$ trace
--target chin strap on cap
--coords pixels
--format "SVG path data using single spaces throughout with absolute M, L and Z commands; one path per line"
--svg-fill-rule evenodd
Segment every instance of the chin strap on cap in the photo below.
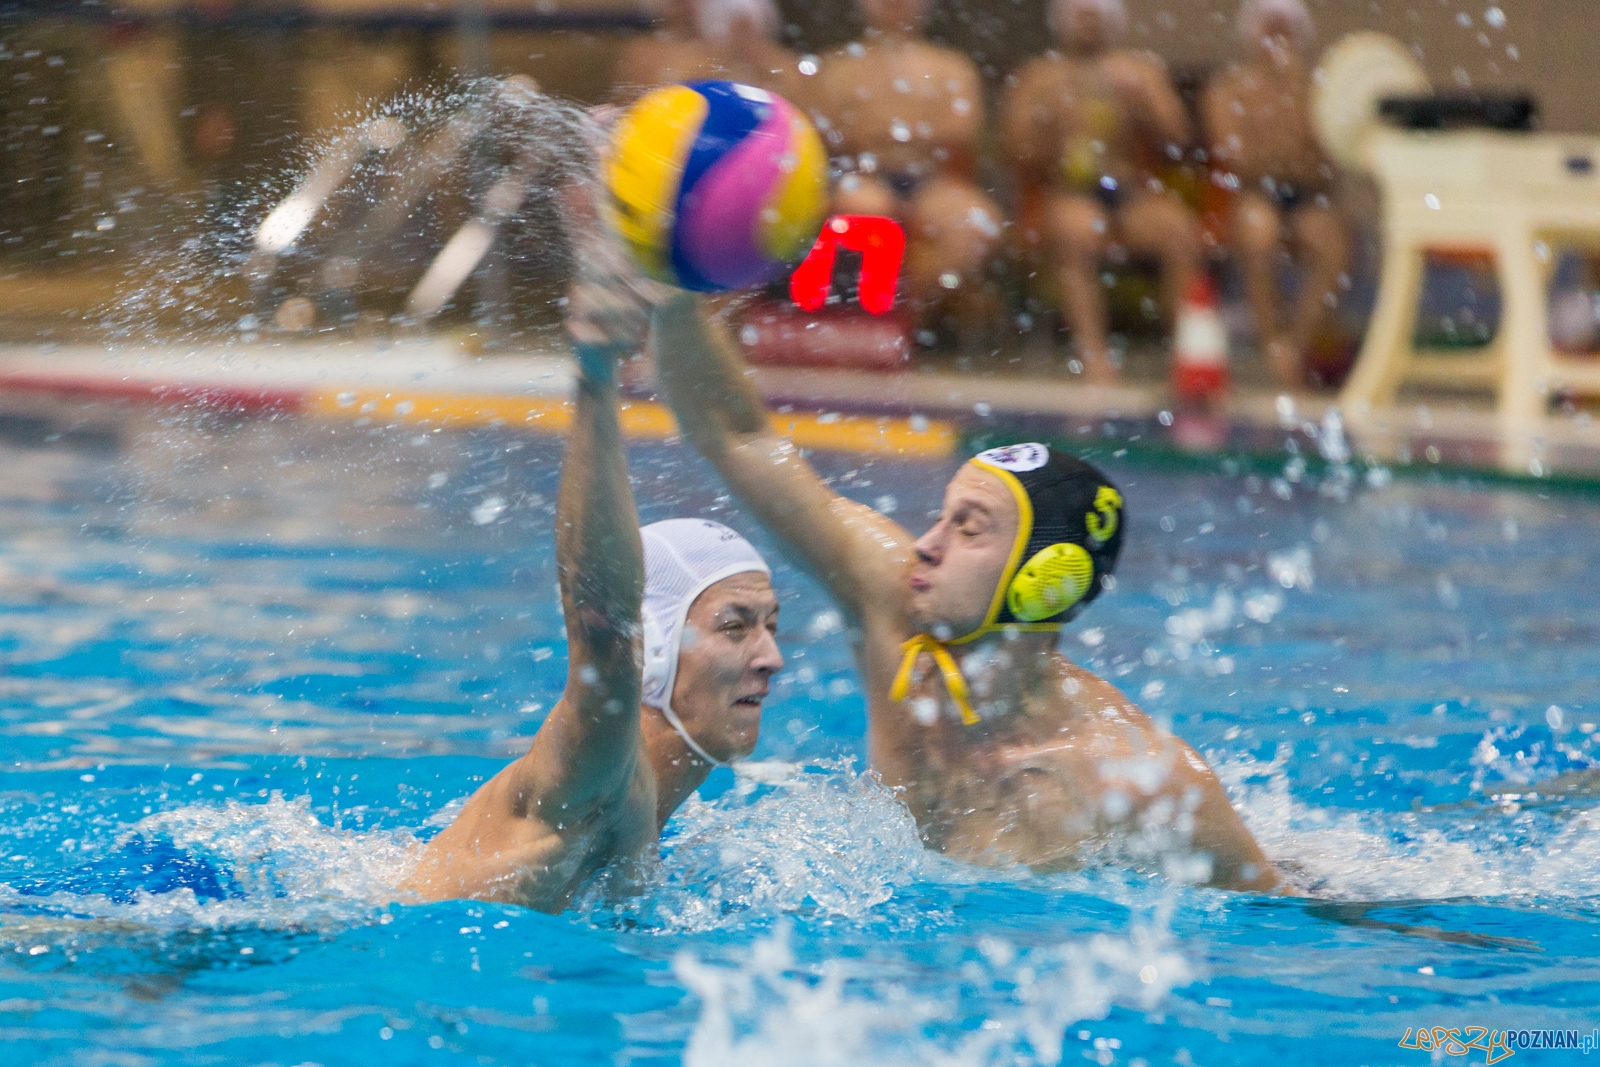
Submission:
M 661 715 L 695 755 L 696 757 L 714 767 L 724 767 L 730 765 L 725 761 L 719 760 L 707 753 L 705 749 L 697 743 L 684 726 L 679 718 L 671 708 L 666 706 L 662 706 L 657 708 Z
M 890 699 L 898 702 L 905 700 L 908 694 L 911 677 L 918 656 L 925 651 L 931 653 L 944 678 L 948 693 L 960 711 L 963 724 L 971 726 L 981 721 L 971 705 L 969 692 L 959 667 L 946 646 L 930 635 L 920 634 L 902 643 L 904 657 L 891 686 Z
M 726 762 L 712 757 L 690 734 L 670 705 L 670 699 L 663 698 L 656 690 L 664 686 L 668 670 L 663 662 L 668 652 L 668 642 L 660 624 L 652 612 L 645 610 L 642 614 L 646 655 L 645 684 L 648 690 L 644 702 L 657 710 L 668 724 L 698 758 L 714 767 L 728 766 Z M 670 650 L 675 662 L 678 649 L 674 645 Z
M 728 763 L 713 757 L 691 736 L 670 704 L 689 610 L 697 597 L 714 583 L 737 574 L 753 572 L 770 575 L 770 569 L 755 548 L 736 532 L 717 522 L 701 519 L 673 519 L 647 525 L 640 530 L 645 560 L 645 586 L 641 614 L 644 633 L 644 662 L 641 701 L 655 708 L 698 758 L 717 768 Z

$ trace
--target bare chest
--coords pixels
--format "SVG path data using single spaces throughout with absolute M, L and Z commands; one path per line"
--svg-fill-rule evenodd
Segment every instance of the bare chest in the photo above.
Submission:
M 1060 749 L 1045 752 L 1030 747 L 1002 749 L 941 775 L 938 796 L 924 814 L 925 835 L 930 845 L 955 858 L 984 865 L 1023 865 L 1047 868 L 1075 866 L 1084 850 L 1108 830 L 1093 763 L 1084 753 Z
M 839 65 L 829 72 L 830 97 L 837 112 L 836 120 L 857 138 L 905 144 L 917 138 L 920 124 L 923 138 L 958 119 L 962 124 L 976 117 L 983 107 L 976 82 L 937 54 L 917 49 L 868 49 L 861 55 L 836 61 Z

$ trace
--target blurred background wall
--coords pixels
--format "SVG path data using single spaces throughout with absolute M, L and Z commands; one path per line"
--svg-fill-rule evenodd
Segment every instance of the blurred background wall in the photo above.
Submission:
M 229 218 L 246 219 L 300 170 L 320 139 L 400 91 L 428 92 L 460 75 L 530 73 L 549 91 L 590 103 L 606 99 L 614 56 L 628 37 L 649 30 L 651 5 L 623 0 L 208 0 L 190 4 L 148 0 L 39 0 L 29 3 L 0 0 L 0 303 L 9 317 L 96 302 L 71 287 L 98 285 L 93 276 L 150 270 L 149 250 L 181 248 Z M 1525 88 L 1537 96 L 1546 130 L 1600 133 L 1600 91 L 1595 85 L 1596 0 L 1471 0 L 1308 0 L 1324 47 L 1352 30 L 1380 30 L 1408 44 L 1438 87 Z M 1131 40 L 1168 58 L 1181 84 L 1193 85 L 1237 53 L 1234 0 L 1129 0 Z M 1044 0 L 934 0 L 931 35 L 974 56 L 995 91 L 1010 69 L 1045 46 Z M 853 0 L 780 0 L 788 43 L 801 52 L 823 52 L 860 32 Z

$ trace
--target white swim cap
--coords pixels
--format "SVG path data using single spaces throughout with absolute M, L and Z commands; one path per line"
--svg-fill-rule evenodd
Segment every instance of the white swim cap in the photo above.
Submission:
M 700 0 L 696 12 L 697 27 L 701 36 L 709 40 L 724 40 L 731 35 L 735 23 L 741 19 L 747 19 L 755 25 L 765 38 L 774 38 L 779 30 L 779 14 L 772 0 Z
M 755 572 L 770 575 L 770 568 L 751 544 L 735 531 L 715 521 L 700 519 L 672 519 L 644 526 L 640 532 L 645 557 L 645 585 L 643 598 L 644 662 L 641 702 L 657 709 L 697 756 L 715 766 L 724 762 L 713 758 L 689 735 L 670 705 L 686 617 L 694 600 L 712 584 L 737 574 Z

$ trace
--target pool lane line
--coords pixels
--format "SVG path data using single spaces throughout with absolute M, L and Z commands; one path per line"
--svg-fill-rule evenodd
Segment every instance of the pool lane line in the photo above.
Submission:
M 451 394 L 348 390 L 306 393 L 297 409 L 305 415 L 340 418 L 359 418 L 465 428 L 499 426 L 554 433 L 564 432 L 572 420 L 571 402 L 554 397 L 517 397 L 486 394 Z M 794 412 L 769 414 L 770 425 L 803 449 L 938 459 L 954 454 L 961 441 L 955 425 L 941 420 L 857 414 Z M 667 440 L 679 432 L 668 407 L 650 400 L 622 401 L 618 418 L 625 436 L 637 440 Z

